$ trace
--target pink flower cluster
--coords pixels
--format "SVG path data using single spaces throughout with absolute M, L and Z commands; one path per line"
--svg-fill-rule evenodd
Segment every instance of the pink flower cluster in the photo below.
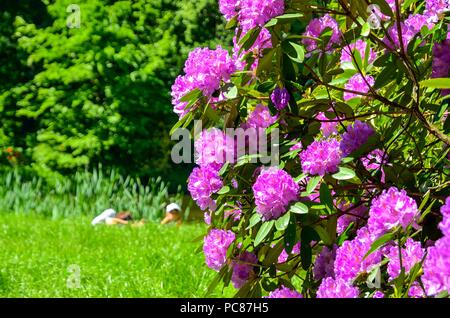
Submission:
M 355 42 L 350 44 L 349 46 L 345 46 L 342 50 L 341 59 L 340 58 L 341 63 L 349 62 L 353 62 L 354 57 L 353 59 L 352 55 L 354 51 L 358 51 L 362 59 L 364 60 L 367 44 L 366 42 L 360 39 Z M 373 63 L 377 57 L 376 53 L 374 52 L 372 48 L 370 48 L 369 51 L 369 56 L 368 60 L 369 64 Z
M 376 8 L 372 8 L 372 12 L 376 14 L 382 21 L 390 20 L 390 17 L 383 14 L 379 9 L 375 7 Z M 396 11 L 396 0 L 386 0 L 387 3 L 390 7 L 394 14 Z M 399 0 L 399 1 L 400 9 L 403 1 L 404 0 Z
M 334 266 L 335 276 L 350 282 L 357 277 L 360 273 L 362 273 L 370 271 L 372 267 L 381 261 L 381 252 L 378 250 L 371 254 L 365 259 L 363 259 L 365 255 L 369 250 L 375 239 L 366 227 L 364 227 L 358 230 L 357 235 L 353 240 L 345 241 L 337 250 Z
M 421 298 L 425 295 L 423 290 L 421 286 L 419 285 L 417 281 L 415 281 L 411 286 L 408 292 L 408 296 L 412 298 Z
M 443 216 L 443 219 L 439 225 L 444 235 L 441 239 L 437 240 L 434 246 L 428 248 L 428 253 L 423 266 L 423 272 L 422 281 L 425 287 L 427 295 L 432 296 L 444 291 L 450 292 L 450 234 L 449 230 L 450 220 L 450 197 L 447 197 L 445 203 L 441 208 L 441 212 Z
M 226 261 L 226 256 L 228 248 L 235 239 L 235 235 L 232 231 L 228 231 L 216 229 L 212 229 L 204 239 L 203 249 L 206 261 L 207 266 L 213 270 L 218 271 L 222 268 Z
M 380 291 L 376 291 L 373 295 L 372 298 L 384 298 L 385 295 Z
M 295 201 L 298 199 L 299 186 L 289 174 L 283 170 L 276 167 L 271 167 L 263 170 L 258 177 L 252 188 L 255 199 L 256 207 L 256 211 L 261 214 L 264 220 L 276 219 L 285 213 L 290 202 Z
M 425 26 L 431 30 L 435 25 L 430 21 L 430 17 L 426 15 L 416 14 L 414 15 L 410 15 L 405 21 L 400 23 L 402 36 L 403 46 L 406 51 L 409 43 L 420 30 Z M 395 22 L 388 30 L 387 34 L 383 40 L 387 47 L 393 50 L 400 47 L 400 42 L 397 24 Z
M 245 283 L 255 275 L 253 267 L 257 264 L 258 260 L 255 254 L 245 251 L 240 255 L 232 262 L 232 266 L 233 270 L 231 280 L 234 287 L 238 289 L 242 287 Z
M 262 26 L 271 19 L 284 13 L 285 7 L 284 0 L 240 0 L 240 9 L 238 19 L 240 23 L 244 30 L 249 30 L 257 26 Z
M 317 120 L 321 121 L 321 130 L 322 134 L 324 137 L 328 137 L 333 134 L 337 134 L 337 130 L 338 122 L 336 121 L 330 121 L 330 119 L 326 117 L 324 113 L 320 112 L 316 117 Z
M 177 77 L 172 87 L 172 103 L 174 107 L 174 111 L 181 118 L 190 111 L 186 109 L 187 103 L 180 100 L 185 94 L 197 88 L 201 90 L 204 96 L 211 98 L 214 92 L 218 90 L 222 81 L 227 82 L 236 69 L 236 65 L 229 55 L 227 51 L 218 46 L 214 51 L 208 48 L 197 48 L 190 53 L 185 63 L 184 71 L 186 75 L 181 75 Z
M 234 209 L 232 210 L 226 210 L 224 213 L 224 218 L 229 218 L 234 221 L 239 221 L 241 219 L 242 211 L 243 210 L 238 209 Z
M 244 128 L 266 128 L 270 126 L 276 122 L 278 118 L 278 116 L 272 116 L 268 107 L 264 105 L 260 104 L 259 103 L 251 113 L 250 113 L 244 126 Z
M 331 249 L 326 246 L 324 246 L 320 254 L 318 255 L 314 264 L 313 272 L 315 280 L 320 280 L 324 278 L 330 277 L 335 278 L 334 268 L 334 264 L 336 255 L 337 245 L 334 245 Z
M 271 292 L 267 298 L 303 298 L 303 296 L 299 293 L 296 291 L 283 286 L 281 286 L 281 287 Z
M 327 14 L 322 17 L 311 20 L 307 27 L 305 32 L 303 35 L 308 37 L 319 38 L 322 33 L 328 28 L 332 30 L 332 34 L 330 39 L 325 49 L 328 50 L 332 47 L 332 45 L 340 42 L 340 34 L 339 27 L 337 23 L 330 15 Z M 308 52 L 310 52 L 318 48 L 317 44 L 317 40 L 309 38 L 305 38 L 301 40 L 306 47 Z
M 355 122 L 347 127 L 347 131 L 342 135 L 342 139 L 340 144 L 340 148 L 342 152 L 343 156 L 347 156 L 354 151 L 358 149 L 367 142 L 368 138 L 375 133 L 374 129 L 368 124 L 357 120 Z
M 381 182 L 385 184 L 385 173 L 383 167 L 385 165 L 390 165 L 388 164 L 387 163 L 388 157 L 386 153 L 382 150 L 378 149 L 375 149 L 367 155 L 366 156 L 361 158 L 361 161 L 364 167 L 368 170 L 381 170 Z
M 370 232 L 374 235 L 378 236 L 383 234 L 395 227 L 400 226 L 405 229 L 409 225 L 415 225 L 415 220 L 419 213 L 416 202 L 410 197 L 407 194 L 404 190 L 399 190 L 394 187 L 392 187 L 387 190 L 383 190 L 380 196 L 372 200 L 372 204 L 369 211 L 369 216 L 368 225 Z
M 360 97 L 369 92 L 371 87 L 375 84 L 375 80 L 372 76 L 368 75 L 363 77 L 359 72 L 349 79 L 345 85 L 345 89 L 349 91 L 344 91 L 343 97 L 345 101 L 349 100 L 353 98 Z
M 342 234 L 345 230 L 351 223 L 355 223 L 357 227 L 364 221 L 364 217 L 367 215 L 368 209 L 365 205 L 360 205 L 353 209 L 353 204 L 344 201 L 340 202 L 338 206 L 341 211 L 345 211 L 350 210 L 345 214 L 344 214 L 338 218 L 337 223 L 337 233 Z
M 223 14 L 227 21 L 231 20 L 234 16 L 238 15 L 238 20 L 245 30 L 248 30 L 257 26 L 262 26 L 272 18 L 284 13 L 285 5 L 283 0 L 219 0 L 219 11 Z
M 227 21 L 231 20 L 238 12 L 238 5 L 240 1 L 241 0 L 219 0 L 219 9 L 220 11 Z
M 219 129 L 215 128 L 202 131 L 194 144 L 195 152 L 195 162 L 200 166 L 209 165 L 219 170 L 225 162 L 234 163 L 234 139 Z
M 299 241 L 297 244 L 295 244 L 290 254 L 287 253 L 285 249 L 284 248 L 282 252 L 279 256 L 277 262 L 279 263 L 283 263 L 287 261 L 289 257 L 289 255 L 296 255 L 300 254 L 300 251 L 301 245 Z
M 341 161 L 342 155 L 340 148 L 340 144 L 337 140 L 332 138 L 327 140 L 315 141 L 307 147 L 307 149 L 301 152 L 300 155 L 301 164 L 303 172 L 308 173 L 312 175 L 320 175 L 322 176 L 328 173 L 332 173 L 336 172 Z
M 449 236 L 450 238 L 450 197 L 447 197 L 445 204 L 442 206 L 440 210 L 442 215 L 443 215 L 443 218 L 439 225 L 440 230 L 441 230 L 444 235 L 445 236 Z
M 449 11 L 450 9 L 450 2 L 447 0 L 426 0 L 426 2 L 424 14 L 430 17 L 430 18 L 433 22 L 437 22 L 439 18 L 439 16 L 443 14 L 445 11 Z
M 194 168 L 190 175 L 188 179 L 188 189 L 193 199 L 202 210 L 208 209 L 215 210 L 216 206 L 215 201 L 211 197 L 212 194 L 218 192 L 223 186 L 223 182 L 218 174 L 218 170 L 208 165 Z
M 421 246 L 420 242 L 415 241 L 410 238 L 408 238 L 405 244 L 405 247 L 401 249 L 402 262 L 402 266 L 406 274 L 409 272 L 414 265 L 422 261 L 425 251 Z M 387 271 L 391 280 L 396 278 L 400 274 L 401 270 L 400 264 L 399 249 L 398 245 L 390 247 L 386 256 L 389 260 Z
M 428 253 L 423 266 L 423 272 L 422 281 L 425 287 L 427 295 L 432 296 L 444 291 L 450 292 L 450 236 L 445 236 L 437 241 L 436 240 L 435 246 L 428 248 Z
M 375 149 L 367 155 L 365 157 L 361 158 L 361 160 L 365 168 L 369 170 L 373 170 L 378 169 L 386 163 L 388 158 L 387 154 L 382 150 L 378 149 Z
M 432 78 L 446 78 L 449 76 L 450 68 L 450 38 L 440 43 L 435 43 L 433 47 L 432 73 Z M 450 89 L 445 89 L 441 91 L 441 96 L 445 96 L 450 94 Z M 450 35 L 450 31 L 448 34 Z
M 301 142 L 297 142 L 297 143 L 290 147 L 289 150 L 291 152 L 297 150 L 301 150 L 303 147 Z
M 241 37 L 245 36 L 248 31 L 256 27 L 263 27 L 267 21 L 276 16 L 283 14 L 284 10 L 284 0 L 219 0 L 219 9 L 228 21 L 237 15 L 237 19 L 242 29 Z M 240 48 L 238 44 L 239 40 L 236 35 L 233 40 L 234 44 L 233 53 L 233 58 L 236 60 L 237 68 L 241 70 L 245 68 L 246 63 L 242 59 L 249 51 L 253 52 L 255 57 L 255 62 L 251 67 L 252 69 L 256 69 L 261 52 L 262 49 L 272 47 L 271 37 L 270 33 L 267 29 L 263 28 L 262 29 L 255 42 L 248 51 L 244 51 L 239 54 Z
M 359 294 L 359 289 L 353 286 L 348 282 L 340 278 L 334 279 L 331 277 L 326 277 L 322 282 L 318 289 L 316 297 L 319 298 L 358 298 Z
M 285 88 L 277 88 L 272 92 L 271 97 L 271 99 L 276 109 L 281 110 L 285 108 L 288 104 L 290 99 L 290 96 L 288 92 Z

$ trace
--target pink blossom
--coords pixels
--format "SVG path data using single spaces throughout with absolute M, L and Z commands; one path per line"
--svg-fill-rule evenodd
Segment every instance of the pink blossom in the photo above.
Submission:
M 226 257 L 227 251 L 229 247 L 235 238 L 235 234 L 231 231 L 220 230 L 218 229 L 212 229 L 204 239 L 203 251 L 204 251 L 207 266 L 215 271 L 219 271 L 226 262 Z
M 349 100 L 353 98 L 360 97 L 365 94 L 366 94 L 370 91 L 370 87 L 371 87 L 375 84 L 375 80 L 372 76 L 368 75 L 364 76 L 358 73 L 351 77 L 345 85 L 345 89 L 349 91 L 346 91 L 345 90 L 343 97 L 345 101 Z M 359 93 L 352 93 L 354 92 L 358 92 Z M 350 91 L 354 91 L 352 92 L 348 92 Z
M 300 153 L 300 158 L 303 172 L 308 173 L 312 175 L 320 175 L 322 176 L 328 173 L 332 173 L 336 172 L 341 161 L 342 155 L 340 148 L 340 143 L 335 139 L 328 139 L 330 140 L 315 141 L 307 147 L 307 149 Z
M 387 190 L 383 190 L 380 196 L 372 200 L 372 204 L 370 208 L 369 215 L 368 225 L 370 232 L 376 235 L 382 235 L 396 226 L 400 226 L 404 229 L 415 222 L 415 219 L 418 215 L 418 208 L 414 199 L 410 198 L 404 190 L 399 190 L 394 187 L 392 187 Z
M 277 219 L 287 211 L 289 203 L 298 199 L 299 186 L 287 172 L 276 167 L 272 167 L 262 170 L 252 188 L 255 199 L 256 207 L 256 211 L 261 214 L 264 220 Z

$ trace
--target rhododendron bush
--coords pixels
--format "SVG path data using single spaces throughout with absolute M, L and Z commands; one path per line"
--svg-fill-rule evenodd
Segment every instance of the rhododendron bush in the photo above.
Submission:
M 194 120 L 201 120 L 202 130 L 195 138 L 195 167 L 188 181 L 188 188 L 193 198 L 204 211 L 209 228 L 202 245 L 207 266 L 218 272 L 210 287 L 211 291 L 220 281 L 226 286 L 232 284 L 237 290 L 236 297 L 344 298 L 447 297 L 450 290 L 450 150 L 449 81 L 450 61 L 449 2 L 445 0 L 343 0 L 335 1 L 293 0 L 219 0 L 219 7 L 235 40 L 214 49 L 198 48 L 189 55 L 183 72 L 172 87 L 174 111 L 181 118 L 173 128 L 194 127 Z M 269 163 L 258 160 L 258 153 L 246 148 L 251 142 L 267 146 L 279 159 Z M 229 128 L 239 128 L 243 134 L 252 129 L 266 135 L 278 134 L 278 140 L 273 143 L 259 134 L 257 138 L 229 134 Z

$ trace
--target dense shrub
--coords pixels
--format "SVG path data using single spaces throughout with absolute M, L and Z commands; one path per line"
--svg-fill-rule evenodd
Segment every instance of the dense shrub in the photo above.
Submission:
M 448 1 L 348 0 L 331 1 L 219 0 L 219 6 L 228 21 L 227 26 L 235 35 L 233 52 L 227 57 L 220 51 L 195 50 L 188 58 L 184 72 L 173 87 L 174 111 L 181 116 L 176 127 L 189 125 L 193 119 L 202 119 L 204 130 L 200 140 L 214 127 L 221 129 L 241 127 L 264 129 L 267 134 L 279 130 L 280 163 L 271 169 L 251 160 L 254 152 L 235 158 L 223 155 L 236 149 L 233 142 L 221 142 L 232 136 L 217 138 L 207 143 L 196 141 L 197 165 L 189 179 L 189 189 L 201 207 L 206 210 L 205 220 L 211 225 L 203 246 L 208 266 L 219 272 L 211 286 L 221 281 L 239 288 L 237 296 L 295 297 L 299 293 L 304 297 L 447 297 L 450 289 L 449 176 L 450 117 L 448 113 L 449 59 Z M 206 84 L 203 79 L 213 77 Z
M 0 146 L 3 152 L 8 147 L 13 147 L 15 152 L 20 154 L 20 164 L 33 164 L 39 172 L 45 175 L 44 170 L 68 173 L 87 166 L 96 167 L 98 163 L 117 169 L 122 173 L 149 177 L 164 174 L 172 179 L 183 177 L 183 170 L 171 167 L 169 159 L 170 143 L 167 132 L 176 119 L 170 109 L 170 86 L 190 48 L 200 44 L 209 45 L 220 40 L 223 28 L 220 23 L 222 18 L 217 14 L 217 4 L 214 0 L 186 1 L 152 0 L 126 1 L 92 0 L 76 1 L 80 8 L 81 22 L 80 28 L 68 28 L 66 22 L 71 12 L 65 11 L 73 1 L 59 0 L 55 1 L 3 1 L 0 5 L 0 114 L 2 121 L 0 128 Z M 1 159 L 4 165 L 10 164 L 6 154 Z

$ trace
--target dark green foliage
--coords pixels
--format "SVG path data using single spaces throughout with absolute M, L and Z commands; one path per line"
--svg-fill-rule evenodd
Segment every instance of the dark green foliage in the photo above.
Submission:
M 65 9 L 74 1 L 58 0 L 54 1 L 20 1 L 21 5 L 11 1 L 1 5 L 0 56 L 0 114 L 2 121 L 0 128 L 0 148 L 12 147 L 20 153 L 20 164 L 33 164 L 38 172 L 55 171 L 66 173 L 88 166 L 96 166 L 100 162 L 106 167 L 113 167 L 124 173 L 149 177 L 164 174 L 173 179 L 184 180 L 185 176 L 177 170 L 171 174 L 170 151 L 171 144 L 167 129 L 178 119 L 173 113 L 170 101 L 170 88 L 175 77 L 180 71 L 188 52 L 195 46 L 214 46 L 221 38 L 222 23 L 215 0 L 203 0 L 187 3 L 180 1 L 156 0 L 123 1 L 91 0 L 78 1 L 81 15 L 81 28 L 67 28 L 66 21 L 69 15 Z M 2 156 L 2 164 L 8 164 L 7 156 Z

